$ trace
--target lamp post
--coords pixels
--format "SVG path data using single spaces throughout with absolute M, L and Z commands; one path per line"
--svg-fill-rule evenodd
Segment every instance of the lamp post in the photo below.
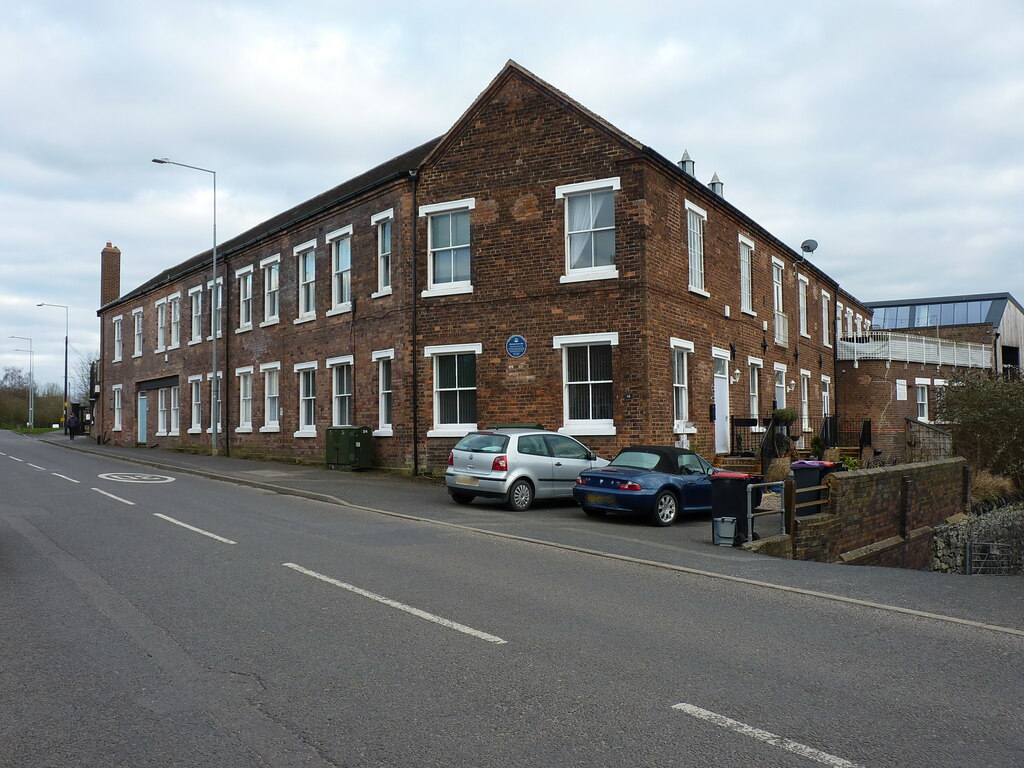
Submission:
M 218 377 L 217 337 L 220 330 L 219 317 L 220 308 L 218 298 L 217 271 L 216 194 L 216 171 L 173 161 L 166 158 L 153 158 L 152 163 L 174 165 L 211 174 L 213 179 L 213 233 L 212 266 L 211 317 L 211 334 L 212 342 L 211 357 L 212 361 L 211 398 L 211 452 L 215 455 L 218 451 L 218 433 L 219 417 L 220 383 Z
M 68 431 L 67 423 L 69 402 L 68 404 L 68 340 L 69 318 L 69 310 L 68 306 L 41 302 L 36 305 L 61 308 L 65 309 L 65 315 L 66 323 L 64 343 L 64 375 L 63 414 L 62 418 L 64 431 L 66 435 Z
M 32 349 L 32 339 L 28 337 L 15 336 L 13 335 L 8 338 L 25 340 L 29 342 L 29 350 L 24 350 L 16 349 L 15 352 L 23 352 L 27 351 L 30 357 L 29 380 L 30 378 L 29 387 L 28 405 L 29 413 L 29 427 L 34 429 L 34 353 Z

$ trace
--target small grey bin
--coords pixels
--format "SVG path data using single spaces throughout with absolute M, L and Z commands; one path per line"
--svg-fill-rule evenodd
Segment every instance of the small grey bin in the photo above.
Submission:
M 736 517 L 718 517 L 713 519 L 713 543 L 718 546 L 733 546 L 736 533 Z

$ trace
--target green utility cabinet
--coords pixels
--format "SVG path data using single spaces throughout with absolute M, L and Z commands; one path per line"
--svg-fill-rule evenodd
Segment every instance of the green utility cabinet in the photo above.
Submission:
M 326 432 L 326 465 L 330 468 L 366 469 L 373 466 L 372 430 L 368 427 L 329 427 Z

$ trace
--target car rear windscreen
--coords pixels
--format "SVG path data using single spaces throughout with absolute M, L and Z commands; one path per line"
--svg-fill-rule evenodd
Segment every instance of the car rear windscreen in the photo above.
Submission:
M 483 453 L 504 453 L 508 442 L 508 435 L 492 434 L 474 433 L 468 435 L 459 441 L 455 446 L 455 450 Z
M 660 460 L 659 455 L 646 452 L 634 451 L 623 451 L 611 461 L 611 466 L 626 466 L 645 469 L 654 469 L 658 464 Z

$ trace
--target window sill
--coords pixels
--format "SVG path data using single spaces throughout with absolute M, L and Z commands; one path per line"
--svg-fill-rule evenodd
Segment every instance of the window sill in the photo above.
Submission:
M 279 433 L 281 428 L 277 425 L 269 425 L 258 428 L 260 433 Z
M 616 436 L 616 427 L 610 423 L 594 422 L 592 423 L 579 423 L 567 425 L 558 429 L 557 432 L 561 434 L 573 435 L 596 436 Z
M 296 325 L 311 322 L 317 319 L 315 314 L 301 316 L 292 321 L 294 325 Z
M 166 351 L 166 347 L 159 347 L 153 350 L 153 354 L 161 354 L 165 352 Z
M 168 431 L 167 435 L 176 437 L 180 436 L 179 431 L 177 430 L 173 430 L 169 432 Z
M 429 430 L 426 434 L 427 438 L 438 438 L 465 437 L 468 433 L 478 429 L 477 424 L 469 424 L 465 425 L 447 425 Z
M 311 430 L 300 430 L 293 433 L 293 437 L 298 438 L 317 438 L 317 433 L 315 428 Z
M 217 334 L 217 339 L 221 339 L 223 336 L 222 332 L 218 331 Z M 213 339 L 212 335 L 206 337 L 206 341 L 212 341 Z
M 219 435 L 223 434 L 223 429 L 220 427 L 218 427 L 217 432 L 218 436 Z M 212 434 L 213 432 L 212 428 L 207 428 L 205 433 L 213 435 Z
M 751 310 L 743 309 L 741 309 L 741 313 L 752 317 L 757 317 L 757 313 Z
M 393 291 L 391 286 L 389 286 L 372 294 L 371 293 L 370 298 L 373 299 L 380 298 L 385 296 L 392 295 Z
M 119 357 L 111 360 L 111 363 L 118 363 L 122 361 L 122 359 L 123 358 Z
M 180 343 L 175 343 L 166 347 L 165 351 L 171 351 L 179 349 L 180 345 Z
M 372 436 L 377 437 L 393 437 L 393 429 L 389 426 L 390 427 L 381 428 L 373 431 Z
M 434 286 L 424 290 L 420 293 L 422 297 L 433 297 L 454 295 L 461 294 L 472 294 L 474 289 L 472 285 L 460 284 L 451 286 Z
M 122 427 L 114 427 L 110 430 L 113 432 L 120 432 L 122 431 Z
M 689 435 L 696 434 L 697 430 L 696 426 L 692 425 L 692 422 L 678 422 L 674 422 L 674 434 L 685 434 Z M 687 424 L 691 424 L 688 427 Z
M 802 331 L 800 333 L 801 338 L 809 339 L 811 338 L 810 334 Z
M 202 339 L 194 339 L 187 342 L 188 346 L 193 346 L 202 343 Z
M 561 284 L 592 281 L 613 279 L 617 279 L 619 275 L 618 269 L 614 266 L 574 270 L 570 270 L 567 274 L 560 276 L 559 281 Z
M 259 325 L 260 328 L 264 328 L 269 326 L 279 324 L 279 318 L 275 317 L 276 318 L 269 319 L 262 322 Z
M 242 326 L 234 330 L 234 334 L 239 334 L 252 331 L 253 327 L 251 324 L 246 326 Z
M 692 286 L 688 286 L 688 291 L 707 298 L 711 298 L 711 294 L 705 290 Z
M 195 428 L 195 427 L 187 430 L 187 434 L 202 434 L 202 429 L 200 428 Z
M 141 352 L 139 353 L 134 353 L 132 356 L 133 359 L 142 357 L 142 353 Z
M 167 432 L 165 431 L 157 431 L 154 436 L 157 437 L 163 437 L 167 436 Z
M 251 426 L 242 426 L 234 429 L 235 433 L 252 433 L 253 430 Z
M 327 316 L 334 316 L 349 313 L 352 311 L 352 307 L 351 302 L 346 302 L 335 307 L 329 310 L 324 314 Z

